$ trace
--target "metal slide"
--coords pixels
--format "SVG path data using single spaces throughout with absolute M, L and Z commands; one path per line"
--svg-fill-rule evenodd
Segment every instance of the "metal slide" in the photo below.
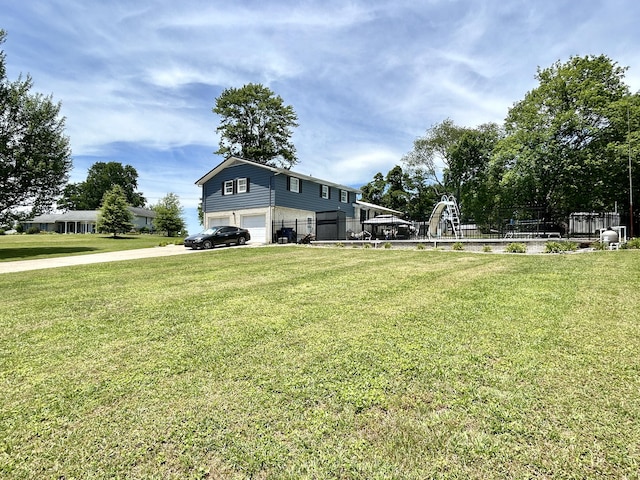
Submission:
M 443 195 L 441 201 L 436 204 L 429 220 L 429 225 L 428 234 L 429 238 L 433 238 L 440 237 L 442 234 L 439 227 L 440 227 L 441 221 L 444 221 L 446 229 L 446 222 L 449 222 L 456 239 L 463 237 L 460 227 L 460 216 L 458 206 L 454 196 L 449 196 Z

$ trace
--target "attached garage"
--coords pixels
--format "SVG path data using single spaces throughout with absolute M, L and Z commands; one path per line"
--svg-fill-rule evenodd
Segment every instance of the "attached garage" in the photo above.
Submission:
M 208 228 L 210 228 L 216 226 L 223 226 L 230 225 L 228 217 L 216 217 L 212 218 L 208 218 L 207 225 L 208 223 Z
M 251 237 L 251 242 L 256 243 L 266 243 L 266 217 L 263 213 L 259 215 L 247 215 L 241 217 L 241 227 L 249 230 Z

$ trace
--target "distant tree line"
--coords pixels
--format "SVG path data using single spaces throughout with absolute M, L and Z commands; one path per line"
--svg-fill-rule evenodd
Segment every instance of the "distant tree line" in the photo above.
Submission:
M 475 128 L 462 127 L 447 119 L 429 128 L 425 135 L 415 140 L 412 150 L 385 177 L 380 172 L 362 188 L 364 200 L 402 211 L 415 220 L 427 220 L 436 201 L 444 194 L 456 196 L 464 219 L 483 225 L 491 225 L 501 219 L 507 211 L 516 216 L 536 211 L 545 221 L 563 223 L 573 211 L 613 211 L 616 205 L 623 213 L 629 209 L 629 165 L 631 161 L 634 187 L 640 184 L 638 161 L 640 130 L 640 98 L 638 93 L 632 93 L 623 80 L 626 70 L 605 56 L 571 57 L 566 63 L 555 62 L 551 67 L 537 70 L 539 85 L 512 106 L 503 125 L 488 123 Z

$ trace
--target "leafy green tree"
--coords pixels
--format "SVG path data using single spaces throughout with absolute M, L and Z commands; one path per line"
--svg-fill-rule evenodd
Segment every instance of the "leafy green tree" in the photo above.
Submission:
M 600 56 L 573 57 L 565 63 L 557 62 L 547 69 L 539 69 L 536 78 L 540 85 L 526 94 L 524 99 L 511 107 L 505 123 L 506 136 L 497 146 L 495 158 L 496 168 L 501 171 L 501 198 L 514 205 L 527 205 L 540 210 L 548 221 L 565 220 L 572 211 L 612 209 L 615 201 L 622 198 L 610 179 L 624 176 L 624 167 L 621 162 L 612 161 L 610 145 L 624 137 L 620 129 L 619 115 L 612 107 L 629 96 L 629 89 L 623 82 L 625 70 L 607 57 Z
M 408 203 L 409 195 L 405 188 L 405 176 L 400 166 L 396 166 L 387 173 L 386 182 L 387 186 L 382 201 L 383 206 L 396 210 L 404 212 Z
M 60 105 L 53 102 L 52 97 L 30 92 L 33 82 L 29 75 L 12 82 L 6 78 L 5 56 L 4 51 L 0 51 L 0 225 L 11 225 L 16 220 L 23 220 L 49 210 L 67 180 L 72 164 L 68 137 L 64 136 L 65 118 L 59 117 Z M 6 32 L 0 29 L 0 45 L 5 42 Z
M 114 185 L 110 190 L 105 193 L 97 223 L 97 228 L 99 232 L 108 233 L 112 233 L 115 239 L 118 233 L 124 233 L 130 231 L 133 227 L 133 214 L 129 208 L 124 190 L 120 185 Z
M 451 149 L 468 129 L 455 125 L 451 119 L 445 119 L 444 121 L 431 127 L 423 137 L 417 138 L 414 142 L 413 149 L 402 158 L 402 162 L 409 167 L 419 167 L 422 171 L 425 178 L 435 185 L 437 191 L 440 195 L 448 193 L 447 188 L 444 182 L 443 173 L 449 167 L 450 161 L 450 153 Z
M 226 88 L 217 99 L 213 112 L 221 117 L 221 122 L 216 130 L 220 135 L 219 148 L 215 153 L 226 157 L 235 156 L 267 165 L 289 168 L 297 163 L 296 150 L 291 140 L 292 128 L 298 126 L 296 113 L 292 107 L 284 105 L 283 99 L 268 88 L 260 84 L 250 83 L 240 88 Z
M 415 140 L 413 149 L 402 158 L 404 164 L 408 167 L 407 174 L 410 179 L 406 184 L 413 184 L 412 190 L 419 189 L 420 206 L 412 206 L 419 199 L 415 197 L 410 200 L 408 209 L 413 211 L 412 218 L 426 218 L 442 195 L 454 195 L 459 203 L 463 217 L 482 222 L 486 221 L 492 209 L 495 191 L 489 187 L 496 183 L 489 174 L 492 155 L 496 142 L 503 136 L 501 128 L 495 124 L 486 124 L 474 129 L 455 125 L 451 119 L 447 119 L 431 127 L 424 136 Z
M 186 228 L 186 223 L 183 216 L 183 210 L 180 204 L 178 196 L 173 193 L 169 193 L 158 202 L 153 208 L 156 214 L 153 222 L 155 230 L 165 232 L 167 236 L 172 237 L 178 234 Z
M 440 198 L 437 188 L 429 179 L 426 173 L 421 168 L 405 169 L 405 187 L 409 197 L 406 207 L 405 212 L 410 219 L 418 221 L 425 221 L 429 218 L 434 207 Z
M 129 165 L 123 165 L 118 162 L 97 162 L 88 169 L 87 179 L 83 182 L 67 185 L 64 190 L 63 196 L 57 205 L 61 208 L 71 210 L 94 210 L 100 208 L 105 193 L 115 185 L 119 185 L 122 189 L 128 204 L 134 207 L 142 207 L 147 202 L 142 193 L 136 191 L 138 174 L 135 168 Z
M 68 183 L 64 188 L 60 197 L 57 202 L 57 207 L 62 210 L 93 210 L 97 208 L 87 208 L 88 202 L 86 198 L 84 186 L 84 182 L 79 183 Z
M 428 218 L 438 198 L 436 190 L 424 170 L 420 168 L 416 168 L 405 171 L 399 166 L 395 166 L 384 177 L 381 172 L 376 173 L 373 180 L 365 185 L 361 189 L 363 201 L 400 211 L 406 214 L 410 219 L 422 221 Z
M 386 182 L 384 177 L 381 172 L 377 172 L 374 176 L 373 180 L 365 185 L 361 187 L 362 197 L 362 201 L 367 202 L 378 205 L 382 205 L 384 195 L 386 187 Z
M 475 129 L 467 129 L 461 136 L 448 150 L 448 166 L 444 172 L 444 182 L 448 191 L 454 194 L 459 204 L 462 215 L 467 220 L 473 219 L 476 223 L 486 225 L 491 223 L 492 214 L 495 213 L 496 203 L 495 198 L 497 193 L 496 189 L 497 183 L 491 171 L 491 161 L 495 147 L 503 135 L 501 127 L 493 123 L 482 125 Z
M 200 201 L 197 207 L 197 213 L 199 224 L 199 225 L 204 226 L 204 215 L 202 203 L 202 199 L 200 199 Z
M 632 218 L 637 219 L 640 194 L 640 93 L 630 94 L 620 101 L 612 103 L 610 107 L 611 128 L 616 134 L 608 144 L 606 154 L 612 167 L 603 173 L 605 184 L 609 186 L 609 192 L 605 194 L 606 198 L 623 198 L 619 200 L 619 206 L 623 213 L 623 218 L 630 214 L 630 187 L 633 186 L 633 195 L 635 206 Z M 637 221 L 634 221 L 634 226 L 629 233 L 638 233 Z M 625 223 L 629 225 L 628 218 Z M 632 181 L 630 186 L 630 176 Z

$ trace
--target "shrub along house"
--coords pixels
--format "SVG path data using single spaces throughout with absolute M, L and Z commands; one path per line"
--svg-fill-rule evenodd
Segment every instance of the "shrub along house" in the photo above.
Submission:
M 318 240 L 344 240 L 362 229 L 362 222 L 368 218 L 389 210 L 377 206 L 360 202 L 356 198 L 361 190 L 279 168 L 272 167 L 231 156 L 195 182 L 202 188 L 202 205 L 204 225 L 208 228 L 219 225 L 232 225 L 249 229 L 253 243 L 297 242 L 309 235 Z

